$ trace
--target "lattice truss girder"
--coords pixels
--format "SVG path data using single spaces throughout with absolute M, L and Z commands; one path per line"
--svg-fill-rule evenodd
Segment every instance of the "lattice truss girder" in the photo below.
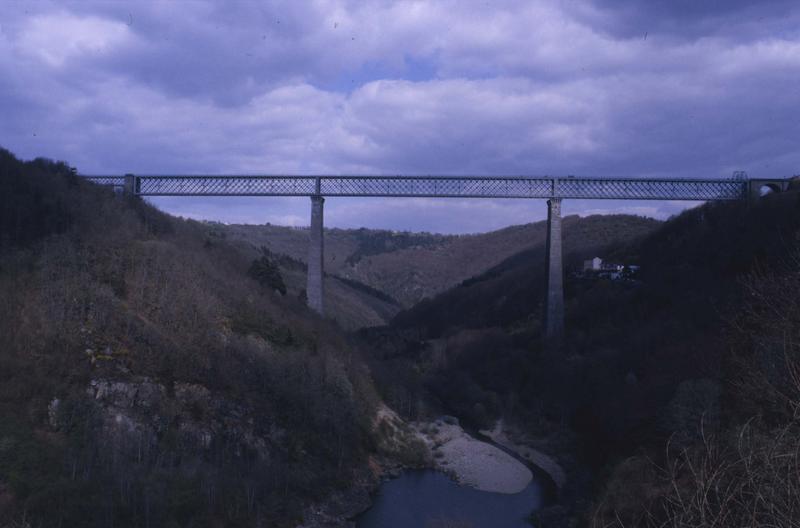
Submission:
M 421 197 L 529 198 L 639 199 L 678 200 L 736 200 L 746 197 L 746 183 L 740 180 L 654 179 L 527 178 L 521 177 L 410 177 L 358 176 L 136 176 L 134 185 L 135 193 L 144 196 L 308 196 L 317 194 L 317 183 L 322 196 Z M 124 176 L 91 176 L 90 180 L 100 184 L 123 186 Z
M 104 185 L 116 187 L 123 187 L 125 182 L 125 176 L 92 176 L 86 178 L 96 184 L 100 185 Z

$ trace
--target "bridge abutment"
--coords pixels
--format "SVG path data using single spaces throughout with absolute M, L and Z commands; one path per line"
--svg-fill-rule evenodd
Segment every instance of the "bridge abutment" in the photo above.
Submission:
M 309 238 L 309 253 L 307 269 L 307 305 L 322 316 L 324 313 L 324 250 L 323 217 L 324 197 L 315 194 L 311 199 L 311 220 Z
M 125 174 L 124 177 L 123 193 L 126 195 L 133 195 L 135 192 L 135 176 L 132 174 Z
M 749 179 L 747 186 L 747 192 L 750 202 L 759 200 L 762 196 L 762 190 L 767 190 L 773 193 L 778 193 L 788 191 L 791 187 L 792 183 L 795 179 Z
M 558 341 L 562 338 L 564 330 L 564 304 L 563 281 L 561 207 L 561 198 L 551 198 L 548 202 L 548 214 L 545 271 L 545 300 L 543 318 L 543 323 L 546 340 L 551 342 Z

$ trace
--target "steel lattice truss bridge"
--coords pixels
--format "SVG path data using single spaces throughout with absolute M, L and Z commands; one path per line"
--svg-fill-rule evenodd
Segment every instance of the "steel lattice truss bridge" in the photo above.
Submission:
M 787 191 L 797 182 L 798 176 L 791 179 L 749 179 L 745 177 L 726 179 L 677 179 L 494 176 L 337 176 L 315 175 L 292 176 L 284 175 L 113 175 L 85 176 L 89 181 L 123 190 L 126 194 L 140 196 L 306 196 L 311 198 L 307 291 L 308 305 L 320 314 L 324 314 L 324 253 L 323 206 L 325 197 L 415 197 L 438 198 L 513 198 L 546 199 L 548 204 L 548 228 L 545 269 L 546 291 L 543 307 L 543 321 L 544 337 L 551 342 L 561 338 L 564 328 L 563 270 L 561 243 L 561 201 L 565 199 L 728 201 L 758 198 L 765 187 L 775 192 Z
M 310 196 L 315 195 L 349 197 L 431 197 L 454 198 L 547 198 L 665 200 L 734 200 L 746 198 L 750 180 L 734 179 L 680 179 L 537 177 L 501 176 L 491 177 L 465 176 L 454 177 L 382 176 L 265 176 L 253 175 L 229 176 L 198 175 L 183 176 L 150 175 L 146 176 L 129 176 L 132 193 L 143 196 Z M 96 183 L 121 187 L 126 185 L 126 176 L 88 176 Z

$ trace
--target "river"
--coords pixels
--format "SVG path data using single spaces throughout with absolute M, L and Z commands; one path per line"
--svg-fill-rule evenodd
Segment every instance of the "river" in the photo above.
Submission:
M 357 528 L 530 528 L 531 524 L 527 520 L 533 512 L 543 505 L 543 486 L 536 476 L 523 491 L 513 494 L 491 493 L 459 485 L 442 473 L 431 470 L 405 471 L 401 476 L 382 484 L 371 508 L 355 519 Z

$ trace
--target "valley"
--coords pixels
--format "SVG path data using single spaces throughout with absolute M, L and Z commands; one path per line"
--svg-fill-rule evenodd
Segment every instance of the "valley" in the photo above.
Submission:
M 1 0 L 0 5 L 0 528 L 800 528 L 800 0 L 587 0 L 583 1 L 301 0 L 271 2 L 208 0 Z
M 542 262 L 531 267 L 530 273 L 539 277 L 543 273 L 546 221 L 542 221 L 481 234 L 453 236 L 424 233 L 409 233 L 361 229 L 356 230 L 326 229 L 325 234 L 325 254 L 326 286 L 332 306 L 331 316 L 345 328 L 353 330 L 360 328 L 386 325 L 399 312 L 441 294 L 465 281 L 489 272 L 522 253 L 534 255 Z M 282 273 L 289 278 L 290 294 L 296 295 L 305 288 L 305 265 L 308 255 L 308 229 L 263 225 L 234 225 L 208 224 L 210 232 L 235 244 L 249 255 L 257 255 L 263 246 L 283 260 Z M 578 261 L 586 256 L 605 251 L 609 246 L 639 237 L 656 229 L 660 222 L 648 218 L 622 215 L 584 217 L 570 216 L 564 219 L 566 234 L 564 244 L 570 266 L 578 266 Z
M 541 321 L 544 292 L 545 221 L 464 236 L 366 230 L 326 229 L 326 318 L 309 309 L 304 302 L 308 230 L 268 225 L 230 225 L 181 219 L 162 213 L 141 199 L 82 181 L 67 164 L 40 159 L 26 162 L 0 150 L 0 526 L 19 526 L 33 518 L 36 526 L 379 526 L 409 503 L 441 526 L 487 523 L 481 512 L 509 513 L 507 526 L 637 526 L 696 513 L 671 509 L 678 497 L 704 492 L 705 483 L 691 479 L 692 463 L 717 464 L 719 483 L 744 482 L 733 497 L 767 517 L 775 503 L 794 508 L 791 449 L 796 446 L 796 335 L 798 328 L 797 243 L 800 232 L 800 201 L 793 191 L 751 202 L 709 203 L 662 222 L 626 214 L 563 218 L 566 333 L 558 347 L 545 346 Z M 589 258 L 639 265 L 636 281 L 579 273 Z M 467 518 L 436 514 L 441 501 L 475 506 Z M 745 502 L 754 487 L 778 489 L 772 502 Z M 733 450 L 730 437 L 759 439 Z M 425 493 L 437 498 L 424 504 L 416 502 Z

